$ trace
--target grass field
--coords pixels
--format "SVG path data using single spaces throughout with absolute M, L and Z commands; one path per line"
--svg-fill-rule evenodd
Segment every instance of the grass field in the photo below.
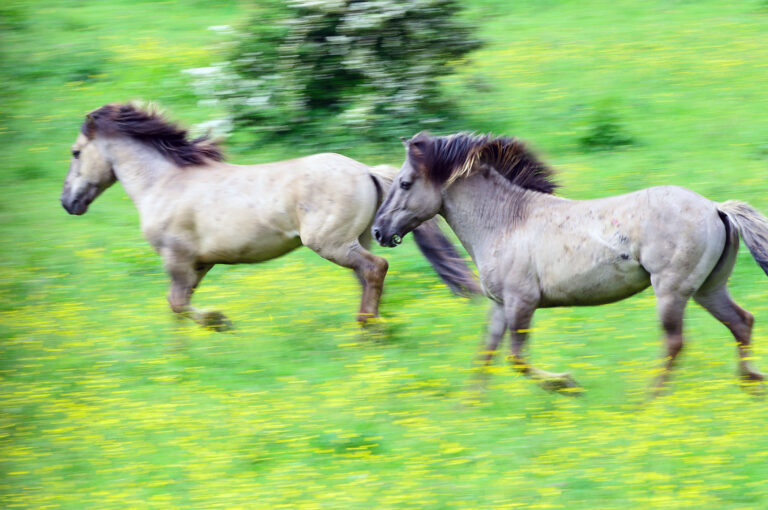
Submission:
M 198 104 L 183 69 L 205 66 L 222 58 L 212 49 L 223 37 L 206 27 L 245 21 L 249 6 L 233 1 L 8 1 L 0 9 L 0 141 L 2 145 L 0 220 L 0 506 L 6 508 L 699 508 L 765 508 L 768 504 L 767 403 L 741 391 L 735 377 L 735 347 L 728 331 L 694 304 L 687 311 L 687 343 L 669 395 L 650 401 L 644 397 L 660 353 L 661 339 L 650 291 L 610 306 L 538 311 L 530 356 L 541 368 L 571 371 L 587 390 L 581 399 L 547 394 L 499 362 L 486 392 L 472 388 L 472 361 L 483 335 L 487 302 L 452 298 L 410 241 L 394 251 L 376 250 L 391 261 L 382 310 L 385 334 L 374 340 L 361 335 L 353 319 L 360 293 L 353 275 L 304 250 L 259 266 L 215 267 L 195 297 L 195 304 L 225 311 L 238 326 L 224 335 L 177 323 L 168 312 L 161 263 L 140 235 L 136 210 L 118 184 L 102 196 L 84 217 L 69 217 L 58 202 L 71 144 L 86 112 L 105 103 L 138 98 L 156 100 L 187 125 L 221 114 Z M 715 200 L 742 199 L 768 212 L 768 4 L 763 1 L 527 1 L 469 0 L 465 15 L 476 22 L 486 43 L 444 86 L 467 114 L 466 128 L 527 138 L 561 173 L 562 195 L 572 198 L 598 197 L 661 184 L 681 184 Z M 743 248 L 730 286 L 735 299 L 754 314 L 757 365 L 768 370 L 768 281 Z M 234 162 L 256 162 L 298 155 L 288 147 L 251 148 L 240 142 L 227 151 Z M 401 164 L 402 148 L 396 139 L 389 147 L 351 146 L 346 154 L 368 162 Z M 593 150 L 580 141 L 605 128 L 633 143 L 612 151 Z

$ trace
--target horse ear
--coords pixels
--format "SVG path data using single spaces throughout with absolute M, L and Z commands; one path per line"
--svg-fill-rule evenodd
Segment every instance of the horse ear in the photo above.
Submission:
M 82 131 L 87 137 L 91 138 L 95 132 L 96 126 L 96 114 L 90 113 L 86 115 L 85 121 L 83 125 Z
M 400 137 L 401 141 L 402 141 L 403 145 L 407 147 L 408 145 L 409 140 L 405 137 Z
M 420 155 L 424 153 L 426 145 L 426 142 L 423 140 L 410 140 L 408 143 L 408 147 L 411 152 L 416 155 Z

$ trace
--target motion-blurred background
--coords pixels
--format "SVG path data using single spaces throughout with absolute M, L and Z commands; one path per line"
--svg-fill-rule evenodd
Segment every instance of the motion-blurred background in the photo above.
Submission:
M 232 163 L 255 163 L 333 150 L 371 164 L 403 162 L 401 139 L 426 128 L 439 135 L 463 130 L 519 136 L 559 170 L 563 197 L 591 198 L 665 184 L 684 185 L 714 200 L 741 199 L 768 213 L 768 2 L 492 0 L 136 1 L 5 0 L 0 8 L 0 356 L 0 503 L 7 508 L 691 508 L 764 508 L 768 494 L 766 404 L 739 390 L 735 375 L 735 347 L 727 330 L 693 304 L 687 313 L 688 344 L 669 395 L 648 403 L 644 395 L 661 349 L 651 292 L 608 307 L 540 310 L 531 341 L 531 356 L 544 368 L 571 371 L 588 391 L 578 400 L 547 394 L 499 364 L 486 392 L 472 388 L 472 361 L 484 332 L 486 302 L 453 298 L 410 242 L 395 251 L 376 250 L 391 261 L 382 305 L 383 333 L 374 340 L 361 336 L 352 318 L 360 294 L 353 276 L 304 249 L 263 265 L 213 269 L 194 302 L 226 310 L 239 329 L 224 335 L 175 324 L 165 304 L 166 281 L 159 259 L 140 235 L 137 213 L 118 183 L 95 202 L 85 217 L 69 217 L 57 202 L 73 142 L 85 113 L 108 102 L 153 101 L 194 132 L 222 136 Z M 759 366 L 768 345 L 768 281 L 743 248 L 730 286 L 736 300 L 756 315 L 755 344 Z

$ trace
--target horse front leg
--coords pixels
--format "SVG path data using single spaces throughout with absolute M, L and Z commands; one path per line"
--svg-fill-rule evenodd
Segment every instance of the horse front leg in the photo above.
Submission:
M 357 320 L 361 325 L 365 325 L 370 319 L 374 319 L 379 317 L 379 305 L 383 288 L 384 281 L 388 268 L 388 262 L 384 258 L 374 255 L 366 250 L 361 248 L 352 261 L 353 268 L 362 286 L 362 291 L 361 302 L 357 318 Z
M 569 373 L 552 373 L 534 367 L 525 360 L 523 352 L 536 306 L 534 301 L 517 298 L 505 300 L 504 312 L 511 335 L 511 352 L 510 361 L 516 371 L 537 382 L 539 386 L 548 391 L 554 391 L 563 392 L 570 395 L 579 395 L 580 385 L 573 379 Z
M 507 327 L 506 321 L 504 315 L 504 308 L 502 304 L 498 303 L 494 303 L 489 314 L 488 333 L 487 339 L 482 347 L 476 363 L 478 368 L 477 372 L 477 383 L 482 387 L 485 383 L 489 372 L 488 368 L 491 364 L 506 331 Z
M 359 311 L 357 315 L 357 321 L 361 326 L 365 326 L 373 320 L 379 317 L 379 307 L 384 281 L 388 268 L 388 262 L 383 258 L 372 254 L 356 240 L 350 243 L 335 244 L 324 237 L 321 242 L 314 238 L 302 238 L 304 244 L 324 258 L 344 267 L 353 269 L 362 287 L 362 293 Z
M 231 329 L 232 324 L 222 312 L 216 311 L 199 310 L 191 306 L 191 298 L 194 291 L 202 279 L 213 266 L 213 264 L 198 264 L 180 261 L 173 256 L 165 257 L 166 270 L 171 278 L 171 283 L 168 298 L 171 309 L 180 317 L 189 318 L 203 327 L 217 331 L 225 331 Z
M 499 303 L 494 303 L 489 315 L 488 336 L 484 349 L 481 353 L 480 359 L 480 363 L 484 369 L 489 366 L 496 354 L 507 328 L 507 324 L 504 314 L 504 306 Z

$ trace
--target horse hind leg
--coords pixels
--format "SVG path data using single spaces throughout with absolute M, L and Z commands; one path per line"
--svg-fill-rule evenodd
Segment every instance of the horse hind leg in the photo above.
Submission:
M 675 292 L 661 292 L 656 286 L 657 310 L 665 336 L 666 354 L 662 368 L 653 385 L 653 394 L 657 395 L 661 393 L 668 381 L 677 358 L 684 345 L 683 330 L 683 319 L 685 307 L 689 297 Z
M 734 302 L 725 286 L 705 292 L 698 292 L 693 298 L 712 315 L 730 330 L 737 342 L 739 361 L 739 376 L 746 381 L 762 381 L 765 377 L 754 365 L 751 359 L 751 334 L 754 322 L 754 316 Z
M 666 351 L 665 362 L 657 378 L 653 388 L 653 394 L 658 395 L 664 389 L 679 354 L 684 347 L 683 322 L 685 308 L 690 298 L 714 288 L 720 287 L 727 278 L 735 258 L 735 250 L 730 250 L 732 233 L 726 225 L 724 232 L 723 227 L 718 220 L 704 223 L 700 228 L 680 237 L 673 254 L 660 257 L 661 253 L 650 251 L 645 258 L 655 269 L 644 266 L 650 275 L 651 282 L 657 301 L 657 311 L 665 335 Z
M 738 231 L 730 222 L 727 216 L 721 212 L 720 216 L 725 226 L 726 232 L 726 242 L 721 256 L 716 266 L 695 294 L 693 299 L 730 330 L 737 342 L 739 361 L 739 374 L 744 381 L 762 381 L 765 377 L 754 365 L 751 360 L 751 334 L 754 321 L 753 315 L 734 302 L 727 289 L 727 282 L 735 264 L 739 243 Z

